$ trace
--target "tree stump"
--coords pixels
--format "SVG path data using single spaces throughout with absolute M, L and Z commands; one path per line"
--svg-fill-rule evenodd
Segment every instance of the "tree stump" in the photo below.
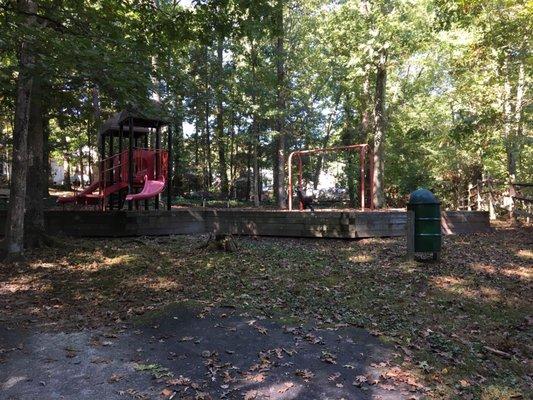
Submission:
M 237 252 L 238 249 L 236 241 L 231 234 L 215 234 L 211 233 L 207 241 L 201 248 L 205 248 L 217 250 L 222 250 L 228 252 Z

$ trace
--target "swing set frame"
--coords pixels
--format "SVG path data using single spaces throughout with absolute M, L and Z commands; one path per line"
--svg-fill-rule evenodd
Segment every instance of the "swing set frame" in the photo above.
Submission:
M 373 193 L 374 187 L 373 176 L 374 164 L 371 150 L 368 144 L 353 144 L 353 145 L 325 148 L 292 151 L 288 158 L 288 210 L 293 212 L 293 203 L 292 161 L 295 156 L 298 158 L 298 186 L 301 191 L 302 187 L 302 177 L 303 173 L 302 156 L 313 154 L 347 151 L 359 151 L 359 174 L 360 186 L 359 184 L 360 205 L 361 211 L 365 211 L 365 167 L 367 154 L 369 154 L 369 159 L 370 169 L 369 173 L 370 187 L 370 195 L 369 202 L 370 209 L 374 209 Z M 300 200 L 299 203 L 299 210 L 303 212 L 304 206 Z

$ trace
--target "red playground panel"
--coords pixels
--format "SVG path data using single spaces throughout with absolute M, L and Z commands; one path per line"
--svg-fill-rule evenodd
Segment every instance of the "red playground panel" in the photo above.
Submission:
M 129 187 L 129 175 L 128 150 L 112 156 L 100 162 L 100 180 L 93 183 L 82 191 L 72 196 L 60 197 L 56 202 L 63 205 L 73 203 L 80 205 L 91 205 L 104 204 L 106 199 L 111 195 Z M 166 182 L 165 178 L 168 172 L 168 152 L 163 150 L 139 149 L 137 147 L 133 152 L 133 186 L 132 191 L 139 188 L 143 189 L 138 193 L 131 193 L 127 195 L 126 200 L 144 200 L 152 198 L 163 192 Z

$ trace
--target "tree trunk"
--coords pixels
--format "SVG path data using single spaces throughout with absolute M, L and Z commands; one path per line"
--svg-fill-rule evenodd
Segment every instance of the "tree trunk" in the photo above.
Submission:
M 335 102 L 334 110 L 329 114 L 328 119 L 326 123 L 326 130 L 324 139 L 322 145 L 323 150 L 328 147 L 334 120 L 337 112 L 337 109 L 340 96 L 338 96 Z M 313 182 L 313 186 L 314 190 L 317 190 L 319 182 L 320 175 L 324 161 L 324 152 L 318 155 L 317 163 L 315 168 Z
M 231 114 L 230 138 L 229 149 L 229 191 L 234 193 L 235 181 L 234 166 L 234 162 L 235 128 L 235 111 L 236 110 L 232 109 Z M 234 196 L 232 193 L 231 197 L 234 198 Z
M 381 49 L 377 66 L 376 75 L 375 101 L 374 114 L 374 150 L 373 157 L 374 167 L 373 182 L 374 186 L 373 190 L 375 207 L 380 208 L 385 207 L 384 178 L 384 150 L 386 134 L 386 124 L 385 107 L 386 91 L 387 71 L 386 67 L 387 57 L 387 49 Z
M 356 160 L 356 153 L 350 151 L 345 152 L 346 166 L 345 171 L 348 189 L 349 199 L 351 207 L 355 207 L 356 201 L 356 187 L 355 183 L 357 167 Z M 344 106 L 344 110 L 345 118 L 342 139 L 344 145 L 352 145 L 355 139 L 355 129 L 354 118 L 351 106 L 350 95 L 346 95 Z
M 226 197 L 229 195 L 228 190 L 228 180 L 226 158 L 226 151 L 224 137 L 224 126 L 223 103 L 223 92 L 222 83 L 224 82 L 223 75 L 223 50 L 224 38 L 219 34 L 217 46 L 217 67 L 218 71 L 217 82 L 217 108 L 216 112 L 217 130 L 217 138 L 219 162 L 219 173 L 221 181 L 221 194 Z
M 33 57 L 28 41 L 22 40 L 19 47 L 19 73 L 17 83 L 17 93 L 15 107 L 15 118 L 13 136 L 12 172 L 10 190 L 9 207 L 6 220 L 5 247 L 8 259 L 16 258 L 23 253 L 24 239 L 24 223 L 26 188 L 27 171 L 28 167 L 27 154 L 27 145 L 29 114 L 33 78 L 31 69 L 33 62 Z M 18 6 L 22 14 L 35 13 L 37 8 L 32 0 L 19 0 Z M 27 16 L 24 22 L 26 29 L 35 24 L 35 17 Z
M 252 143 L 253 152 L 252 150 L 253 178 L 253 188 L 254 206 L 259 207 L 261 199 L 260 184 L 260 175 L 258 157 L 258 138 L 257 117 L 255 111 L 252 118 L 252 137 L 253 145 Z
M 286 104 L 285 97 L 285 62 L 284 39 L 284 0 L 277 0 L 276 5 L 276 27 L 277 31 L 276 48 L 276 64 L 277 86 L 277 111 L 276 124 L 277 138 L 275 144 L 275 156 L 276 160 L 275 165 L 275 195 L 277 204 L 279 208 L 285 208 L 285 159 L 286 143 L 285 120 L 285 108 Z
M 100 137 L 101 115 L 100 98 L 98 85 L 94 85 L 91 90 L 92 98 L 92 114 L 93 126 L 91 130 L 97 138 L 96 142 L 99 149 L 100 143 Z M 89 176 L 91 183 L 93 182 L 92 169 L 92 144 L 93 142 L 91 132 L 88 136 L 89 158 Z
M 517 154 L 520 150 L 520 146 L 523 132 L 523 113 L 524 99 L 526 88 L 525 70 L 524 61 L 520 60 L 519 66 L 517 87 L 516 90 L 515 113 L 515 126 L 516 138 L 518 142 Z
M 43 112 L 43 159 L 44 176 L 43 189 L 43 197 L 47 199 L 50 195 L 49 190 L 49 185 L 51 177 L 50 151 L 50 147 L 49 140 L 50 134 L 49 117 L 45 115 L 44 116 L 45 112 Z
M 210 127 L 209 118 L 209 113 L 210 115 L 209 106 L 209 101 L 206 97 L 205 104 L 205 114 L 204 139 L 205 148 L 207 161 L 207 167 L 206 174 L 207 172 L 206 181 L 207 190 L 210 190 L 212 185 L 212 166 L 211 143 Z
M 248 146 L 247 153 L 246 174 L 247 178 L 246 191 L 246 198 L 249 200 L 251 196 L 252 190 L 251 168 L 252 158 L 253 146 L 251 142 L 250 142 Z
M 64 156 L 66 167 L 64 171 L 64 186 L 67 190 L 71 190 L 72 188 L 71 169 L 70 156 L 68 152 L 69 151 L 65 151 Z
M 178 97 L 177 106 L 176 121 L 172 132 L 173 138 L 172 148 L 173 158 L 173 177 L 172 181 L 174 184 L 173 190 L 175 195 L 178 194 L 182 194 L 184 190 L 183 184 L 184 166 L 183 152 L 184 148 L 183 141 L 183 122 L 182 99 Z
M 360 141 L 360 143 L 367 143 L 368 139 L 370 135 L 371 127 L 371 118 L 372 114 L 370 105 L 370 68 L 367 68 L 362 88 L 361 109 Z
M 253 156 L 253 188 L 254 206 L 259 207 L 261 199 L 260 184 L 260 177 L 258 156 L 259 134 L 257 117 L 256 92 L 255 87 L 252 87 L 252 92 L 251 96 L 252 100 L 252 128 Z M 255 41 L 252 39 L 251 48 L 251 60 L 252 82 L 256 82 L 256 74 L 257 56 L 255 48 Z
M 43 195 L 46 180 L 43 158 L 44 135 L 43 122 L 42 84 L 40 79 L 36 77 L 33 81 L 29 115 L 28 136 L 28 170 L 26 190 L 25 240 L 26 247 L 40 247 L 43 243 L 43 239 L 45 235 Z
M 516 221 L 514 210 L 515 206 L 513 196 L 516 196 L 514 185 L 516 178 L 516 170 L 517 152 L 515 140 L 513 133 L 513 120 L 511 99 L 512 95 L 512 90 L 510 78 L 509 55 L 507 52 L 505 55 L 503 67 L 504 81 L 503 116 L 504 120 L 504 137 L 507 156 L 507 165 L 508 179 L 510 202 L 509 215 L 512 220 Z
M 205 146 L 207 162 L 207 189 L 210 190 L 212 183 L 212 164 L 211 145 L 210 126 L 209 119 L 210 113 L 209 90 L 209 83 L 210 79 L 208 63 L 209 62 L 208 51 L 208 47 L 205 45 L 204 56 L 204 107 L 205 129 Z
M 79 156 L 79 168 L 80 174 L 79 172 L 80 178 L 80 188 L 81 190 L 84 186 L 84 176 L 83 149 L 83 144 L 81 143 L 80 142 L 78 150 Z

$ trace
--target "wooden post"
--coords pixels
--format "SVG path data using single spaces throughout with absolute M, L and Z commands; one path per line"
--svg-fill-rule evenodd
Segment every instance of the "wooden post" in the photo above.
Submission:
M 414 240 L 415 238 L 414 232 L 415 220 L 414 211 L 407 210 L 406 229 L 407 252 L 408 260 L 414 260 L 415 252 Z
M 123 147 L 123 123 L 120 123 L 119 126 L 119 153 L 122 153 Z
M 167 210 L 171 210 L 172 192 L 172 159 L 173 161 L 172 152 L 172 131 L 170 126 L 168 127 L 167 138 L 168 142 L 167 143 L 167 175 L 166 180 L 167 178 Z
M 483 210 L 483 206 L 482 195 L 483 185 L 481 180 L 478 180 L 477 183 L 477 200 L 476 198 L 477 204 L 477 211 L 479 211 Z
M 467 209 L 468 211 L 472 211 L 472 208 L 471 199 L 473 187 L 472 183 L 469 183 L 468 185 L 467 202 Z

